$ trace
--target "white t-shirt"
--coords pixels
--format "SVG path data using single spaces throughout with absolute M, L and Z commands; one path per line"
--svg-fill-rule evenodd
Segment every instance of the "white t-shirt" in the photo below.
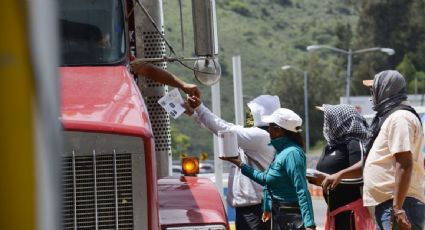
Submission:
M 413 163 L 412 175 L 410 185 L 408 191 L 407 196 L 416 198 L 425 202 L 423 186 L 424 174 L 424 158 L 422 152 L 424 145 L 424 136 L 423 129 L 417 117 L 411 112 L 404 110 L 398 110 L 392 114 L 385 120 L 377 137 L 368 155 L 364 168 L 363 176 L 364 180 L 363 195 L 364 206 L 375 206 L 385 201 L 393 198 L 395 186 L 395 153 L 410 151 L 412 153 Z

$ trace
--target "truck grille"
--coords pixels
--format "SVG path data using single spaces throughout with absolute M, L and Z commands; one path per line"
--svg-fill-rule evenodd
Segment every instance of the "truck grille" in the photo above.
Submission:
M 63 229 L 133 229 L 133 208 L 132 185 L 132 158 L 130 153 L 118 154 L 114 152 L 110 154 L 99 154 L 94 151 L 90 154 L 81 155 L 73 151 L 71 156 L 63 158 L 63 173 L 62 177 L 63 195 Z

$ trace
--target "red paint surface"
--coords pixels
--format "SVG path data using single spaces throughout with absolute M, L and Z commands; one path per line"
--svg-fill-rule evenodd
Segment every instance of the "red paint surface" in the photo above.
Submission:
M 62 112 L 61 117 L 65 129 L 70 130 L 93 131 L 98 132 L 123 134 L 144 137 L 151 137 L 152 135 L 148 114 L 145 105 L 135 84 L 125 66 L 117 66 L 105 67 L 61 67 L 61 108 Z
M 221 224 L 227 227 L 227 217 L 220 197 L 214 184 L 208 178 L 188 177 L 168 177 L 158 180 L 158 193 L 160 208 L 160 219 L 161 227 L 196 225 L 203 225 L 207 222 L 209 225 L 216 224 Z
M 156 184 L 157 180 L 156 173 L 156 160 L 154 152 L 154 147 L 153 136 L 147 110 L 139 90 L 133 81 L 133 77 L 127 70 L 126 66 L 116 66 L 106 67 L 103 66 L 99 67 L 61 67 L 60 96 L 61 94 L 61 120 L 65 130 L 71 130 L 87 132 L 93 132 L 108 133 L 137 136 L 142 137 L 144 141 L 144 145 L 146 168 L 146 178 L 148 186 L 147 195 L 148 199 L 147 204 L 150 211 L 148 213 L 148 229 L 159 229 L 158 201 Z

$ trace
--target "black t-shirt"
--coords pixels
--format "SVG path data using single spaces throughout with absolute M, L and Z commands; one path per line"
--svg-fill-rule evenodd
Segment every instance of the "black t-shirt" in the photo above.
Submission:
M 317 164 L 316 169 L 325 173 L 332 174 L 351 166 L 361 160 L 361 150 L 359 141 L 355 139 L 351 139 L 345 144 L 341 144 L 336 146 L 332 149 L 326 146 Z M 361 192 L 360 194 L 361 185 L 349 185 L 339 184 L 335 189 L 330 191 L 329 197 L 324 196 L 325 199 L 331 211 L 339 207 L 361 198 Z

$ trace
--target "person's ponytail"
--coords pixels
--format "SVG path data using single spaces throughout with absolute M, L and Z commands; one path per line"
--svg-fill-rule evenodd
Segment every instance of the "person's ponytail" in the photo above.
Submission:
M 300 146 L 300 147 L 304 148 L 305 147 L 304 140 L 300 132 L 293 132 L 285 129 L 285 132 L 289 139 L 290 139 Z

